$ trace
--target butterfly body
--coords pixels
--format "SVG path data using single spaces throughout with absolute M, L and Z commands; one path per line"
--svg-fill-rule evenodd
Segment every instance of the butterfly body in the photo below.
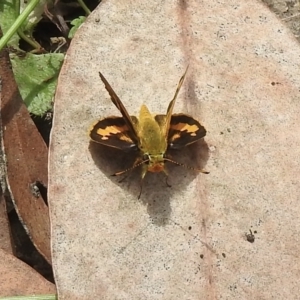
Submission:
M 204 137 L 206 133 L 205 128 L 196 120 L 190 116 L 185 114 L 172 114 L 175 101 L 186 74 L 187 70 L 180 80 L 174 96 L 168 107 L 166 115 L 152 115 L 144 103 L 140 108 L 139 117 L 130 116 L 124 106 L 103 75 L 99 73 L 100 77 L 104 84 L 110 96 L 112 101 L 122 114 L 122 118 L 114 116 L 106 118 L 97 122 L 91 127 L 90 134 L 91 139 L 96 142 L 107 146 L 117 148 L 127 152 L 137 151 L 138 155 L 135 164 L 127 169 L 113 175 L 119 175 L 131 170 L 136 167 L 142 166 L 142 180 L 147 172 L 166 172 L 165 165 L 166 161 L 205 173 L 209 173 L 208 172 L 190 167 L 175 161 L 170 158 L 167 153 L 169 149 L 179 149 L 197 141 Z
M 160 172 L 164 170 L 164 154 L 167 149 L 167 140 L 163 134 L 161 126 L 157 122 L 146 106 L 142 105 L 140 112 L 138 126 L 137 130 L 139 138 L 139 142 L 138 147 L 141 151 L 142 157 L 149 159 L 149 162 L 144 167 L 143 175 L 148 171 L 153 172 Z

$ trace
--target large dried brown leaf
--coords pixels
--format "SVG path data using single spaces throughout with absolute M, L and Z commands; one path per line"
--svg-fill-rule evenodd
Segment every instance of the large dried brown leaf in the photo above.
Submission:
M 6 175 L 8 187 L 17 212 L 31 239 L 37 248 L 47 261 L 51 263 L 49 221 L 48 208 L 41 197 L 36 194 L 34 190 L 34 183 L 39 182 L 47 186 L 47 148 L 32 120 L 22 100 L 17 87 L 6 50 L 2 50 L 0 54 L 0 78 L 2 82 L 1 101 L 1 120 L 3 131 L 3 139 L 4 151 L 6 159 L 7 174 Z
M 299 169 L 300 128 L 299 124 L 300 106 L 299 102 L 300 54 L 299 46 L 276 17 L 256 1 L 145 1 L 112 1 L 104 1 L 79 30 L 71 46 L 61 73 L 56 95 L 54 126 L 52 133 L 49 172 L 49 201 L 52 223 L 53 266 L 60 299 L 242 299 L 296 299 L 300 294 L 299 279 L 300 178 Z M 207 167 L 209 175 L 195 175 L 176 167 L 170 175 L 171 189 L 164 186 L 164 176 L 147 176 L 141 200 L 137 200 L 139 183 L 130 178 L 120 183 L 109 175 L 123 167 L 117 163 L 121 154 L 108 148 L 108 154 L 102 155 L 104 150 L 89 144 L 87 130 L 94 120 L 113 115 L 120 115 L 112 103 L 98 76 L 99 70 L 103 73 L 124 103 L 130 114 L 137 115 L 140 106 L 144 101 L 152 112 L 164 113 L 174 93 L 178 81 L 189 62 L 190 68 L 174 111 L 188 113 L 201 120 L 208 131 L 206 139 L 211 154 Z M 247 237 L 251 229 L 255 237 Z
M 5 251 L 11 253 L 13 252 L 12 249 L 11 237 L 7 213 L 6 208 L 5 199 L 0 186 L 0 248 Z
M 0 249 L 0 297 L 17 296 L 21 296 L 43 294 L 56 294 L 55 286 L 49 282 L 33 269 L 27 265 L 23 262 L 12 255 Z

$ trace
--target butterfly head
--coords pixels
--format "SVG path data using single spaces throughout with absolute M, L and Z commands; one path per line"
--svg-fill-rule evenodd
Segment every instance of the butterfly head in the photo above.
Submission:
M 144 171 L 147 172 L 147 171 L 155 173 L 159 172 L 164 171 L 164 166 L 165 158 L 164 160 L 164 155 L 163 153 L 161 154 L 152 155 L 150 154 L 144 154 L 143 156 L 145 164 Z

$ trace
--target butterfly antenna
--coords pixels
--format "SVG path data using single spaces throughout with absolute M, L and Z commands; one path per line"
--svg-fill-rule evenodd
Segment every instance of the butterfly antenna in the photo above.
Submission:
M 117 172 L 111 175 L 114 176 L 118 176 L 123 174 L 134 169 L 135 168 L 142 165 L 143 164 L 150 161 L 149 160 L 149 159 L 145 160 L 144 160 L 136 164 L 135 164 L 131 167 L 119 172 Z
M 172 163 L 183 167 L 188 169 L 200 172 L 205 174 L 209 174 L 210 172 L 200 169 L 198 169 L 194 168 L 182 163 L 177 162 L 168 158 L 164 158 L 165 161 L 168 161 Z

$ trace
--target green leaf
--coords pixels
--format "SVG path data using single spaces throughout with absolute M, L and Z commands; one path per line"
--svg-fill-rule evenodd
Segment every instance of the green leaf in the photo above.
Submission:
M 70 31 L 68 36 L 71 40 L 74 37 L 75 33 L 81 24 L 85 21 L 86 17 L 82 16 L 79 17 L 71 21 L 71 25 L 73 25 L 73 26 Z
M 48 111 L 52 109 L 52 103 L 57 83 L 57 79 L 64 57 L 64 55 L 60 53 L 52 53 L 41 55 L 35 55 L 28 52 L 25 57 L 19 57 L 13 53 L 11 56 L 11 60 L 17 84 L 24 101 L 27 106 L 30 113 L 40 116 L 44 115 Z
M 4 35 L 10 28 L 11 28 L 15 21 L 18 16 L 18 14 L 16 11 L 15 5 L 15 1 L 11 0 L 6 0 L 8 1 L 0 1 L 0 25 Z M 8 46 L 10 46 L 16 49 L 19 49 L 19 37 L 17 33 L 15 33 L 12 37 L 8 43 Z

